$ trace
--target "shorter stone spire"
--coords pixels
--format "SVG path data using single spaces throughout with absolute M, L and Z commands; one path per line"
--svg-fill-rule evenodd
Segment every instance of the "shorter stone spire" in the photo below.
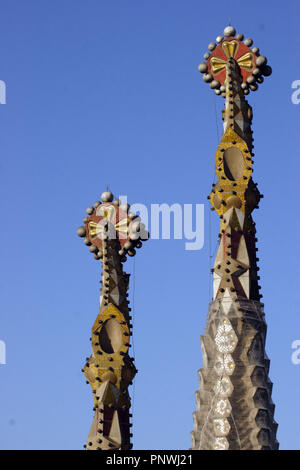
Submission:
M 113 194 L 107 191 L 102 194 L 102 203 L 98 201 L 87 209 L 88 217 L 84 218 L 85 226 L 79 227 L 77 234 L 81 236 L 96 260 L 101 260 L 103 266 L 99 313 L 92 328 L 92 355 L 88 358 L 82 370 L 92 389 L 94 404 L 94 417 L 86 445 L 87 450 L 108 450 L 115 449 L 128 450 L 132 448 L 131 439 L 130 407 L 131 403 L 128 388 L 131 384 L 137 371 L 134 362 L 134 358 L 129 355 L 130 339 L 132 326 L 129 303 L 127 299 L 128 293 L 129 275 L 124 272 L 122 263 L 126 261 L 126 254 L 133 257 L 136 253 L 135 249 L 142 246 L 142 240 L 147 240 L 149 235 L 145 230 L 138 216 L 129 211 L 129 205 L 122 205 L 119 200 L 113 200 Z

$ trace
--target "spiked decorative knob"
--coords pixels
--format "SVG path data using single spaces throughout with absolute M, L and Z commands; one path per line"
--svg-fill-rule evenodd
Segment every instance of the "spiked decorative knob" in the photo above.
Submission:
M 97 200 L 94 206 L 89 206 L 86 211 L 89 216 L 83 219 L 85 226 L 82 226 L 77 229 L 77 234 L 84 239 L 84 243 L 90 247 L 89 251 L 94 254 L 96 260 L 102 259 L 103 251 L 103 242 L 111 239 L 118 240 L 120 247 L 119 253 L 121 257 L 121 262 L 126 261 L 126 254 L 133 257 L 136 253 L 135 248 L 142 247 L 141 240 L 146 241 L 149 237 L 149 233 L 145 230 L 145 226 L 141 222 L 140 218 L 132 212 L 129 212 L 130 204 L 120 204 L 119 199 L 114 200 L 114 196 L 110 191 L 106 191 L 101 194 L 102 203 Z
M 205 53 L 204 57 L 207 61 L 201 63 L 198 67 L 199 71 L 203 74 L 203 81 L 210 83 L 210 88 L 214 89 L 215 94 L 225 96 L 224 89 L 224 85 L 226 78 L 226 64 L 237 62 L 242 79 L 242 86 L 245 95 L 249 94 L 249 90 L 254 91 L 258 89 L 257 83 L 262 83 L 263 79 L 262 75 L 267 76 L 271 75 L 272 71 L 271 67 L 267 65 L 267 59 L 264 55 L 259 55 L 259 50 L 256 46 L 250 49 L 253 43 L 253 39 L 247 38 L 243 41 L 243 34 L 236 34 L 235 28 L 231 26 L 227 26 L 224 30 L 224 37 L 218 36 L 216 41 L 219 44 L 211 43 L 208 46 L 210 53 Z M 230 76 L 230 72 L 227 71 L 227 76 Z

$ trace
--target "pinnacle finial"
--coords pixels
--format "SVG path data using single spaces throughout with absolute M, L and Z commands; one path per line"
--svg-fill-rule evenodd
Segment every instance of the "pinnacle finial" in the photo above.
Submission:
M 89 246 L 89 250 L 94 256 L 96 260 L 102 260 L 104 242 L 108 240 L 113 240 L 117 239 L 119 244 L 119 254 L 122 263 L 126 261 L 126 255 L 133 256 L 136 254 L 135 248 L 141 248 L 142 242 L 148 240 L 149 234 L 142 223 L 140 217 L 134 213 L 129 211 L 131 205 L 127 204 L 121 204 L 118 199 L 114 200 L 114 195 L 109 191 L 107 185 L 107 190 L 101 194 L 101 198 L 102 202 L 96 201 L 93 206 L 89 206 L 86 210 L 88 216 L 83 219 L 85 225 L 78 228 L 77 232 L 78 236 L 84 238 L 84 243 Z
M 272 72 L 271 66 L 267 65 L 267 58 L 260 54 L 258 46 L 250 48 L 253 44 L 253 40 L 249 38 L 244 39 L 244 35 L 240 33 L 236 34 L 236 30 L 231 24 L 231 19 L 229 19 L 229 25 L 225 27 L 223 34 L 225 35 L 216 37 L 216 43 L 212 42 L 208 44 L 208 51 L 204 55 L 205 62 L 200 63 L 198 69 L 203 75 L 203 80 L 210 84 L 210 88 L 214 89 L 216 94 L 225 97 L 224 86 L 226 75 L 226 66 L 229 60 L 233 59 L 237 62 L 242 80 L 242 88 L 245 95 L 249 94 L 249 90 L 254 91 L 258 89 L 258 84 L 261 84 L 264 80 L 263 76 L 270 76 Z

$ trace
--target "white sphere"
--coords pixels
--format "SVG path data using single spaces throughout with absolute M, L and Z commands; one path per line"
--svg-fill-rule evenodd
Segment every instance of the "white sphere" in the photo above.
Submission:
M 255 81 L 255 77 L 252 75 L 250 75 L 247 79 L 247 83 L 249 84 L 253 84 Z
M 206 82 L 211 82 L 213 78 L 211 74 L 207 73 L 203 75 L 203 80 Z
M 207 64 L 203 62 L 199 64 L 198 68 L 199 72 L 203 73 L 207 72 L 208 68 L 207 69 Z
M 256 65 L 259 66 L 259 67 L 267 64 L 267 60 L 266 57 L 261 55 L 262 56 L 257 57 L 256 61 Z
M 106 191 L 101 194 L 101 198 L 103 202 L 112 202 L 114 197 L 112 193 L 110 191 Z
M 77 231 L 77 235 L 80 237 L 85 237 L 86 233 L 85 227 L 82 226 L 78 228 Z
M 210 84 L 210 88 L 215 89 L 215 88 L 219 88 L 220 84 L 221 83 L 217 80 L 213 80 Z
M 244 44 L 248 47 L 252 46 L 253 42 L 254 41 L 250 38 L 246 38 L 244 41 Z
M 86 213 L 89 215 L 93 214 L 94 210 L 95 209 L 91 206 L 90 206 L 86 209 Z
M 224 36 L 226 37 L 230 37 L 235 35 L 236 33 L 236 32 L 235 28 L 231 26 L 227 26 L 224 30 Z

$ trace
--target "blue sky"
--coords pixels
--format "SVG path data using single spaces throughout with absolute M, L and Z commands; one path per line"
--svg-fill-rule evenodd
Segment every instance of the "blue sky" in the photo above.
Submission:
M 214 155 L 218 142 L 216 115 L 220 135 L 222 98 L 218 97 L 203 82 L 197 68 L 209 43 L 222 33 L 230 18 L 237 30 L 252 38 L 273 68 L 273 74 L 248 100 L 255 110 L 253 123 L 255 151 L 254 179 L 265 196 L 254 216 L 257 226 L 262 291 L 268 325 L 267 352 L 271 359 L 270 377 L 274 383 L 273 398 L 276 405 L 275 417 L 279 424 L 278 437 L 282 449 L 299 449 L 299 366 L 291 363 L 292 341 L 300 339 L 299 316 L 299 286 L 298 129 L 300 106 L 291 103 L 292 81 L 300 79 L 297 20 L 300 12 L 299 2 L 242 1 L 122 0 L 26 0 L 1 0 L 0 77 L 7 85 L 7 104 L 0 106 L 1 148 L 0 159 L 1 249 L 0 310 L 0 338 L 7 346 L 7 365 L 0 365 L 0 449 L 81 449 L 92 421 L 92 396 L 81 371 L 85 358 L 90 355 L 90 330 L 98 311 L 100 268 L 76 234 L 86 208 L 100 197 L 107 184 L 115 194 L 127 194 L 130 203 L 205 203 L 205 245 L 201 251 L 185 251 L 184 240 L 150 240 L 124 268 L 131 273 L 131 302 L 134 288 L 134 348 L 138 373 L 133 387 L 134 449 L 189 449 L 195 404 L 194 393 L 198 386 L 197 371 L 202 363 L 199 337 L 203 333 L 210 296 L 209 247 L 217 244 L 218 216 L 210 212 L 207 200 L 214 174 Z

